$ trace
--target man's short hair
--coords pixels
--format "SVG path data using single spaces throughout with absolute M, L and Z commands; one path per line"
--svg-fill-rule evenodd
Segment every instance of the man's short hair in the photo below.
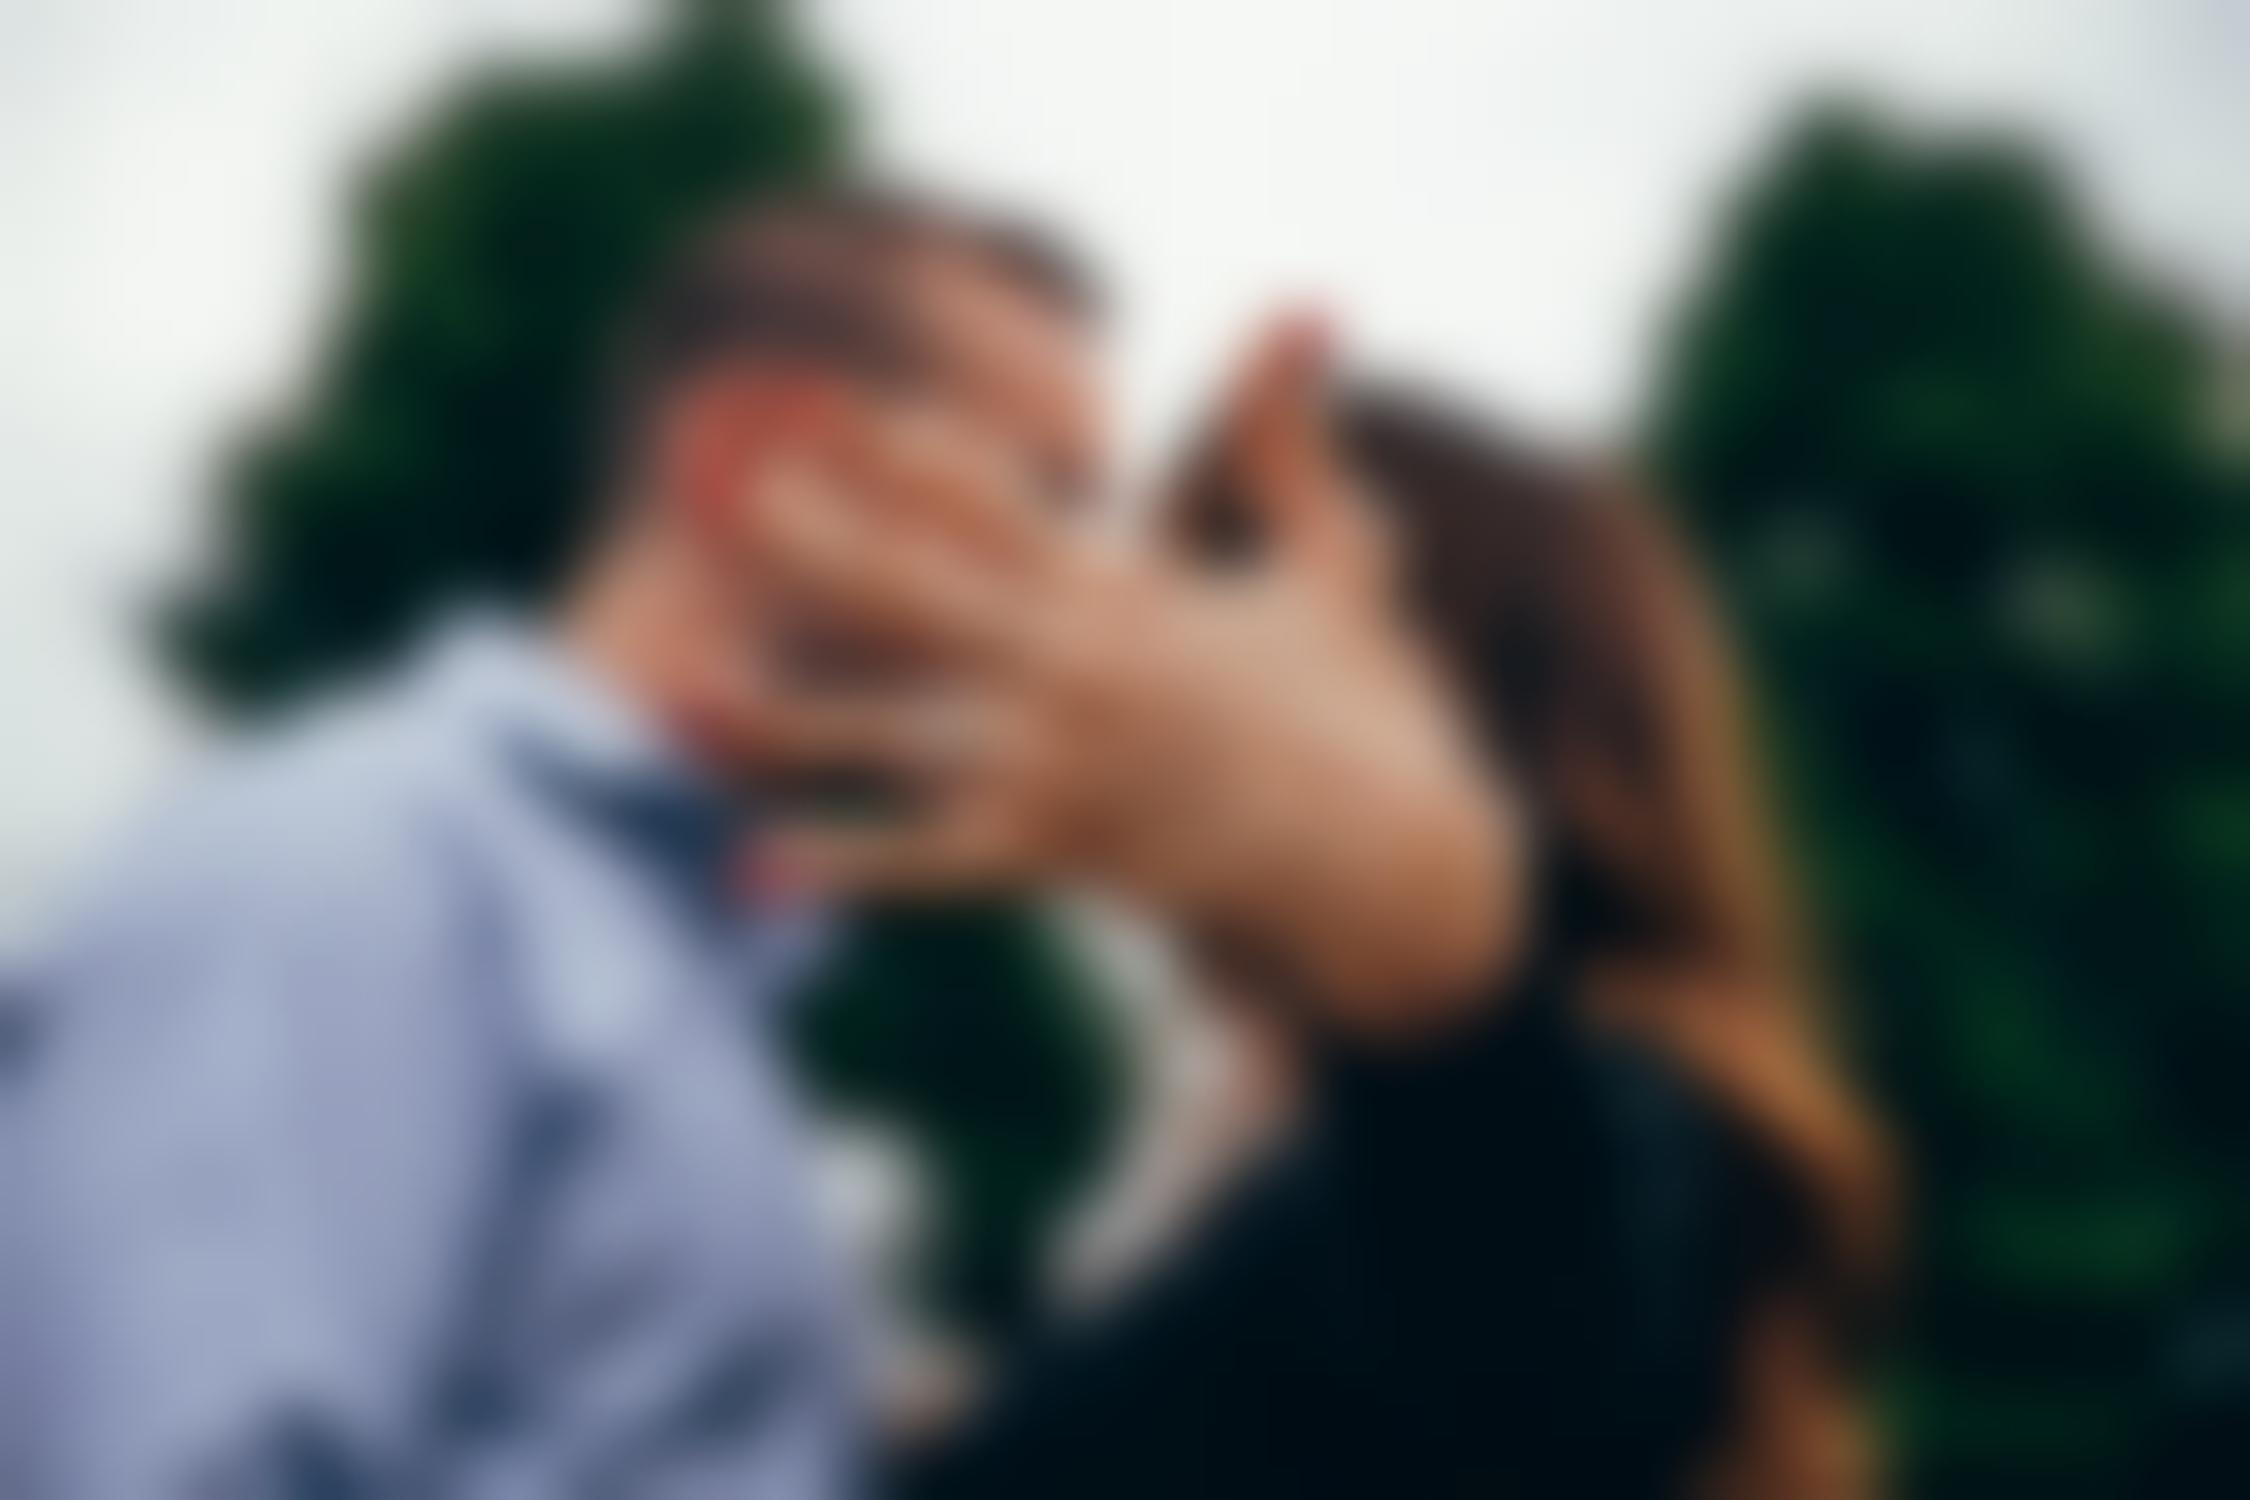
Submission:
M 801 193 L 737 208 L 688 242 L 628 319 L 613 398 L 612 435 L 616 457 L 629 462 L 653 412 L 682 383 L 732 360 L 803 361 L 883 384 L 910 383 L 928 371 L 933 357 L 903 302 L 898 267 L 917 253 L 959 254 L 983 265 L 1072 321 L 1093 322 L 1102 312 L 1093 279 L 1067 250 L 1027 224 L 893 189 L 856 186 Z

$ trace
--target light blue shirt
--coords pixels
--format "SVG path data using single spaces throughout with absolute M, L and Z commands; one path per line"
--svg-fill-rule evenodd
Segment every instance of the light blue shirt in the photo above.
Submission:
M 454 627 L 412 671 L 233 757 L 147 826 L 28 977 L 0 1082 L 21 1176 L 0 1213 L 18 1213 L 0 1312 L 0 1390 L 13 1410 L 0 1487 L 13 1500 L 269 1496 L 657 1497 L 810 1500 L 856 1492 L 860 1429 L 849 1325 L 810 1204 L 801 1126 L 769 1038 L 777 1003 L 819 945 L 816 918 L 744 919 L 721 878 L 733 819 L 722 796 L 530 631 L 489 619 Z

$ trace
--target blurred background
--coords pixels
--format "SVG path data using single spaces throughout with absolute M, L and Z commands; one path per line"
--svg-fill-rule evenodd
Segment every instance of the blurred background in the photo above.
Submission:
M 0 0 L 0 924 L 0 943 L 28 934 L 119 820 L 225 717 L 282 703 L 392 649 L 451 591 L 536 586 L 563 532 L 553 503 L 587 464 L 585 403 L 614 308 L 678 227 L 746 190 L 867 163 L 1031 211 L 1086 249 L 1115 294 L 1114 370 L 1131 468 L 1158 464 L 1248 318 L 1287 292 L 1323 297 L 1370 360 L 1433 371 L 1529 430 L 1634 455 L 1656 476 L 1716 571 L 1754 670 L 1791 839 L 1848 996 L 1859 1055 L 1913 1161 L 1919 1233 L 1907 1337 L 1888 1385 L 1887 1418 L 1907 1490 L 1924 1495 L 2191 1493 L 2250 1407 L 2250 778 L 2250 5 L 2233 0 L 1910 0 L 1854 5 L 1215 0 L 748 3 L 641 0 Z M 1053 1230 L 1126 1133 L 1147 1074 L 1131 1020 L 1088 994 L 1149 983 L 1012 910 L 891 924 L 860 946 L 804 1042 L 839 1105 L 908 1139 L 920 1192 L 945 1206 L 925 1295 L 964 1328 L 1002 1331 L 1021 1314 Z

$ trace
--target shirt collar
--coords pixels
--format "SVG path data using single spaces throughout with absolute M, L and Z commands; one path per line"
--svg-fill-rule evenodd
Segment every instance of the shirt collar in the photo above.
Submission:
M 503 753 L 528 776 L 577 810 L 692 864 L 723 859 L 748 811 L 744 799 L 675 744 L 644 711 L 562 651 L 538 624 L 494 607 L 468 610 L 445 623 L 433 644 L 430 673 L 438 692 L 496 742 Z
M 641 709 L 566 654 L 537 622 L 488 606 L 465 610 L 440 624 L 419 675 L 442 702 L 496 750 L 508 774 L 637 862 L 677 897 L 677 910 L 719 941 L 741 944 L 736 955 L 761 975 L 760 993 L 785 995 L 833 949 L 840 929 L 836 914 L 819 903 L 790 903 L 747 912 L 730 889 L 728 863 L 757 812 L 753 802 L 687 754 Z

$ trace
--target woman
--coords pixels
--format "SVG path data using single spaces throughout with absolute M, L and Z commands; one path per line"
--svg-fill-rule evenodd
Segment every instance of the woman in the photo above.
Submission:
M 928 1494 L 1690 1494 L 1807 1497 L 1860 1495 L 1873 1483 L 1852 1378 L 1853 1351 L 1888 1261 L 1891 1206 L 1883 1150 L 1821 1058 L 1806 966 L 1751 787 L 1726 654 L 1682 557 L 1646 504 L 1616 485 L 1526 456 L 1424 399 L 1379 390 L 1342 403 L 1337 439 L 1388 520 L 1402 563 L 1400 598 L 1443 663 L 1540 844 L 1533 957 L 1496 976 L 1472 1023 L 1410 1049 L 1310 1025 L 1270 990 L 1251 1024 L 1302 1060 L 1310 1098 L 1294 1146 L 1229 1193 L 1183 1252 L 1094 1326 L 1061 1342 L 917 1479 Z M 1181 536 L 1215 560 L 1253 554 L 1261 542 L 1223 467 L 1206 463 L 1188 488 Z
M 1868 1464 L 1848 1376 L 1852 1351 L 1890 1258 L 1892 1199 L 1882 1147 L 1823 1060 L 1807 961 L 1753 786 L 1736 687 L 1712 611 L 1657 513 L 1626 487 L 1516 453 L 1466 419 L 1408 395 L 1371 392 L 1346 409 L 1344 443 L 1389 507 L 1406 556 L 1406 594 L 1541 833 L 1544 907 L 1532 982 L 1552 987 L 1563 1027 L 1637 1050 L 1688 1117 L 1702 1116 L 1712 1131 L 1701 1214 L 1720 1258 L 1706 1286 L 1708 1409 L 1683 1391 L 1678 1458 L 1705 1490 L 1734 1495 L 1819 1496 L 1864 1490 Z M 1650 1213 L 1665 1164 L 1649 1161 L 1649 1181 L 1625 1183 L 1627 1216 Z M 1227 507 L 1207 501 L 1201 526 L 1224 537 Z M 1612 1129 L 1630 1133 L 1631 1097 L 1616 1100 Z

